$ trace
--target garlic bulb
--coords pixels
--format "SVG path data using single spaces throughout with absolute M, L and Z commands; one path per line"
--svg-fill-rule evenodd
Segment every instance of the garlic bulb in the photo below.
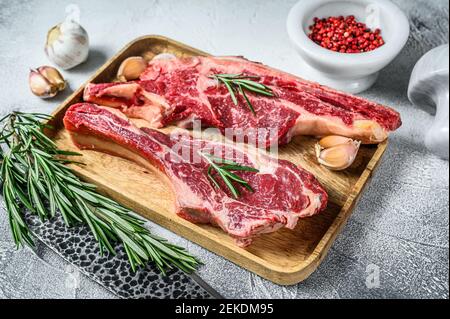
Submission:
M 42 66 L 34 70 L 30 70 L 29 79 L 29 85 L 31 90 L 33 94 L 42 98 L 50 98 L 56 96 L 58 92 L 64 90 L 66 86 L 66 83 L 64 79 L 57 69 L 49 66 Z
M 353 140 L 349 138 L 340 136 L 329 136 L 320 140 L 316 145 L 315 149 L 318 162 L 322 165 L 326 167 L 331 170 L 339 171 L 344 170 L 351 166 L 356 158 L 358 152 L 361 144 L 361 142 Z
M 66 70 L 74 67 L 85 61 L 87 59 L 89 50 L 89 40 L 88 35 L 84 28 L 74 21 L 68 20 L 54 27 L 48 32 L 46 45 L 45 47 L 45 51 L 49 59 L 58 66 Z

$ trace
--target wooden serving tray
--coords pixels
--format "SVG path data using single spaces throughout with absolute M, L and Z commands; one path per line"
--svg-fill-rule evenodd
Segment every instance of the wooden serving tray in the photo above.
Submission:
M 301 166 L 314 174 L 329 193 L 329 205 L 325 211 L 314 217 L 300 220 L 295 230 L 284 229 L 257 238 L 250 247 L 243 249 L 236 246 L 231 238 L 220 229 L 207 225 L 196 225 L 177 216 L 174 212 L 174 198 L 168 186 L 153 173 L 126 160 L 94 151 L 82 151 L 83 156 L 77 160 L 84 162 L 85 166 L 71 166 L 81 178 L 97 185 L 101 192 L 158 224 L 255 273 L 276 283 L 286 285 L 295 284 L 307 278 L 319 265 L 327 253 L 331 245 L 351 214 L 360 196 L 387 147 L 387 142 L 374 146 L 362 146 L 357 158 L 352 167 L 343 172 L 332 172 L 317 164 L 314 153 L 314 146 L 316 139 L 308 137 L 296 137 L 289 145 L 280 147 L 279 156 Z M 133 41 L 102 66 L 88 82 L 100 83 L 112 81 L 121 62 L 127 57 L 141 55 L 149 57 L 165 52 L 172 53 L 178 56 L 207 55 L 206 53 L 161 36 L 144 36 Z M 62 125 L 62 119 L 66 110 L 70 105 L 82 101 L 83 85 L 53 112 L 55 131 L 49 133 L 61 149 L 79 151 L 72 143 L 67 132 Z

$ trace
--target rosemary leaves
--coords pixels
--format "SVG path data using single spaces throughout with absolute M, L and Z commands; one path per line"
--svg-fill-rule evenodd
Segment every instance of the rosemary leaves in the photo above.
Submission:
M 212 156 L 211 154 L 200 153 L 201 156 L 207 161 L 209 165 L 207 173 L 209 178 L 218 189 L 222 188 L 214 176 L 214 171 L 218 174 L 235 198 L 239 198 L 241 194 L 238 188 L 234 184 L 236 183 L 242 186 L 251 192 L 254 192 L 253 188 L 249 184 L 249 183 L 231 171 L 243 171 L 259 173 L 259 170 L 252 167 L 246 166 L 241 165 L 233 161 L 228 160 Z
M 29 228 L 23 216 L 23 207 L 39 216 L 41 220 L 48 220 L 58 212 L 61 214 L 67 226 L 87 225 L 98 243 L 101 253 L 108 251 L 115 254 L 114 244 L 121 243 L 126 252 L 133 270 L 151 261 L 164 273 L 165 268 L 174 266 L 186 272 L 191 272 L 199 265 L 199 261 L 180 247 L 171 244 L 164 239 L 151 234 L 144 226 L 145 222 L 127 209 L 110 199 L 97 193 L 95 186 L 81 181 L 66 164 L 75 162 L 63 158 L 68 155 L 74 156 L 80 154 L 60 150 L 42 131 L 49 126 L 40 122 L 51 119 L 47 114 L 13 112 L 0 120 L 0 182 L 13 238 L 17 246 L 34 245 Z
M 249 108 L 254 115 L 256 114 L 253 106 L 245 91 L 266 96 L 273 97 L 275 96 L 272 89 L 260 83 L 253 81 L 260 78 L 256 76 L 248 76 L 241 74 L 216 74 L 209 77 L 216 79 L 220 83 L 224 84 L 228 90 L 235 105 L 238 105 L 238 100 L 236 94 L 241 94 L 245 100 Z

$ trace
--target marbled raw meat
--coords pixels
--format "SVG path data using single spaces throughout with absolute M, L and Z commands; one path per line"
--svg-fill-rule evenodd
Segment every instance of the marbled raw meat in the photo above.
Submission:
M 133 161 L 142 166 L 160 173 L 164 176 L 174 192 L 176 201 L 176 214 L 194 223 L 210 223 L 221 228 L 236 240 L 239 246 L 248 246 L 257 234 L 273 232 L 283 227 L 294 229 L 299 218 L 312 216 L 326 208 L 328 195 L 312 174 L 288 161 L 278 160 L 248 145 L 244 151 L 243 145 L 192 138 L 184 129 L 182 134 L 167 135 L 156 130 L 148 128 L 139 128 L 130 122 L 128 118 L 118 110 L 87 103 L 80 103 L 69 107 L 64 118 L 64 125 L 71 135 L 73 141 L 80 149 L 92 149 L 116 155 Z M 202 156 L 193 159 L 199 152 L 211 154 L 223 158 L 235 161 L 242 165 L 258 168 L 259 172 L 235 172 L 250 184 L 254 192 L 240 187 L 241 194 L 240 198 L 234 198 L 218 176 L 216 180 L 222 185 L 219 189 L 209 179 L 207 173 L 209 165 Z
M 139 81 L 124 83 L 91 84 L 86 87 L 84 94 L 85 101 L 120 108 L 126 115 L 147 120 L 157 129 L 172 124 L 187 128 L 191 127 L 194 120 L 200 120 L 203 127 L 217 127 L 224 133 L 229 128 L 249 132 L 244 140 L 262 147 L 288 143 L 294 135 L 311 135 L 315 136 L 340 135 L 360 140 L 364 143 L 370 144 L 383 142 L 390 132 L 395 130 L 401 126 L 400 114 L 392 109 L 349 94 L 343 93 L 248 60 L 238 57 L 193 57 L 187 58 L 151 61 L 147 69 L 141 76 Z M 211 75 L 224 73 L 231 74 L 242 74 L 260 77 L 257 81 L 272 89 L 277 97 L 269 97 L 247 93 L 257 115 L 252 114 L 243 97 L 238 94 L 238 105 L 234 104 L 226 87 L 218 83 Z M 261 133 L 261 128 L 268 129 Z

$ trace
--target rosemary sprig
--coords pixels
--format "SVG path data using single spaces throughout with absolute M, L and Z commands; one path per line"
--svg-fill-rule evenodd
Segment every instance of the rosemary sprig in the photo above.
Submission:
M 110 199 L 97 193 L 95 186 L 81 181 L 66 164 L 75 162 L 63 158 L 68 155 L 75 156 L 81 154 L 60 150 L 42 131 L 50 126 L 40 122 L 51 119 L 47 114 L 13 112 L 0 120 L 0 178 L 3 195 L 13 238 L 18 247 L 26 245 L 33 246 L 33 240 L 28 226 L 23 216 L 23 207 L 39 216 L 42 221 L 48 220 L 60 212 L 66 225 L 71 226 L 84 224 L 88 226 L 98 243 L 102 255 L 106 250 L 115 255 L 114 243 L 122 243 L 133 270 L 152 261 L 163 274 L 165 268 L 174 266 L 186 272 L 194 271 L 200 262 L 182 248 L 169 243 L 164 239 L 151 234 L 144 226 L 145 222 L 127 209 Z
M 213 174 L 213 170 L 221 177 L 227 187 L 236 199 L 241 196 L 239 189 L 235 187 L 234 183 L 241 185 L 251 192 L 254 192 L 254 190 L 249 184 L 249 183 L 236 174 L 232 173 L 232 171 L 243 171 L 259 173 L 259 170 L 255 168 L 241 165 L 233 161 L 228 160 L 212 156 L 212 155 L 200 152 L 200 155 L 207 161 L 209 165 L 207 173 L 208 177 L 213 183 L 216 187 L 220 189 L 220 185 L 216 179 Z
M 254 108 L 249 99 L 246 93 L 246 91 L 254 93 L 271 97 L 275 96 L 272 89 L 260 83 L 253 81 L 254 80 L 260 79 L 260 77 L 254 76 L 248 76 L 241 74 L 215 74 L 209 77 L 214 78 L 220 83 L 224 84 L 228 90 L 231 96 L 232 100 L 235 105 L 238 105 L 238 100 L 236 96 L 237 93 L 241 94 L 244 98 L 249 108 L 254 115 L 256 114 Z

